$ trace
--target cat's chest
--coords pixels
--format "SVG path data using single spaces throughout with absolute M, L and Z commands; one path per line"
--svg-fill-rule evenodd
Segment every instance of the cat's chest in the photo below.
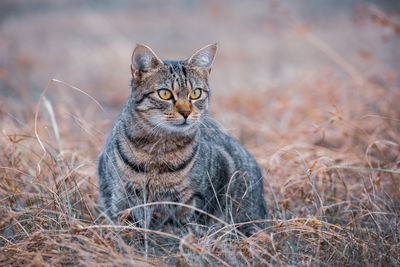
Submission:
M 146 188 L 150 192 L 157 194 L 165 192 L 178 192 L 190 185 L 190 172 L 198 154 L 198 145 L 183 148 L 179 150 L 166 153 L 157 153 L 153 154 L 139 149 L 130 149 L 129 143 L 122 143 L 116 150 L 115 155 L 117 167 L 121 180 L 125 183 L 133 184 L 141 190 Z
M 119 169 L 122 183 L 126 188 L 133 188 L 137 191 L 143 192 L 146 191 L 148 196 L 153 195 L 155 199 L 159 199 L 163 196 L 173 196 L 186 189 L 190 187 L 191 182 L 190 169 L 186 169 L 172 172 L 159 173 L 161 172 L 156 167 L 145 172 L 137 172 L 125 165 L 121 165 Z

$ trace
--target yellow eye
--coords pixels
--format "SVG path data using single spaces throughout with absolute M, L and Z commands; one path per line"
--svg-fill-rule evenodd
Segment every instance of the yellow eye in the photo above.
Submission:
M 194 90 L 193 90 L 190 95 L 190 97 L 192 100 L 196 100 L 196 99 L 200 98 L 200 97 L 202 93 L 202 89 L 198 88 Z
M 157 92 L 160 98 L 164 100 L 168 100 L 172 98 L 172 94 L 170 90 L 164 89 L 159 89 Z

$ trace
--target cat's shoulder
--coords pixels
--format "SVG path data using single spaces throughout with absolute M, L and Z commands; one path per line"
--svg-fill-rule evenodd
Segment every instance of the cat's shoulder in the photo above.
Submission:
M 219 127 L 215 121 L 208 117 L 206 117 L 203 122 L 201 127 L 200 127 L 202 138 L 210 141 L 214 143 L 228 143 L 233 141 L 234 143 L 235 139 L 234 138 L 228 135 Z
M 211 118 L 207 117 L 205 117 L 202 121 L 202 122 L 199 128 L 202 136 L 207 138 L 208 137 L 214 137 L 214 136 L 223 134 L 222 130 L 220 128 Z

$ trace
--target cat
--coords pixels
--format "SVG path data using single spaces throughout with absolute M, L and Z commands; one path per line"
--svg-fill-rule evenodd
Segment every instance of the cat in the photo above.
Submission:
M 192 224 L 198 224 L 210 227 L 216 222 L 208 213 L 230 224 L 244 223 L 236 229 L 247 235 L 253 234 L 256 229 L 264 227 L 262 223 L 245 223 L 254 220 L 264 220 L 269 216 L 263 194 L 263 180 L 260 168 L 252 155 L 233 138 L 223 133 L 207 115 L 210 99 L 210 89 L 208 80 L 217 48 L 216 44 L 210 44 L 197 51 L 189 59 L 176 61 L 168 60 L 162 61 L 148 46 L 138 44 L 133 52 L 131 67 L 131 94 L 121 111 L 98 159 L 98 170 L 101 201 L 105 212 L 113 222 L 118 222 L 118 216 L 128 210 L 129 219 L 141 227 L 152 229 L 167 229 L 166 226 L 181 227 Z M 177 203 L 158 204 L 152 205 L 147 203 L 164 201 Z M 192 206 L 205 212 L 188 207 Z

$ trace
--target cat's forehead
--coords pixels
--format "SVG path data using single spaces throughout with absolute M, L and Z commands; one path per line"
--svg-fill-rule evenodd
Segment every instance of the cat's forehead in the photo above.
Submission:
M 164 65 L 168 71 L 168 74 L 173 77 L 182 76 L 187 78 L 188 76 L 201 79 L 204 78 L 201 74 L 201 72 L 200 72 L 188 64 L 186 60 L 163 60 Z
M 164 60 L 163 62 L 166 67 L 167 67 L 168 71 L 168 75 L 172 76 L 174 78 L 179 76 L 183 76 L 186 77 L 187 75 L 187 66 L 186 66 L 184 61 L 172 60 Z
M 193 83 L 199 84 L 203 84 L 205 79 L 202 74 L 202 73 L 197 70 L 189 65 L 187 63 L 185 60 L 163 60 L 164 66 L 163 71 L 165 75 L 165 82 L 170 83 L 178 83 L 180 88 L 184 88 L 188 82 Z

